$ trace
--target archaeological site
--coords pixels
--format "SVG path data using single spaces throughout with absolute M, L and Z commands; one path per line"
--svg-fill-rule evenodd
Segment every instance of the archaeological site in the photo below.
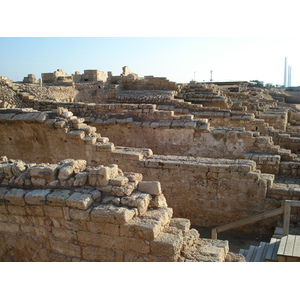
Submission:
M 299 209 L 300 205 L 300 108 L 300 88 L 258 87 L 255 81 L 175 83 L 164 77 L 143 76 L 133 73 L 125 66 L 119 76 L 93 69 L 69 75 L 60 69 L 52 73 L 42 73 L 40 79 L 31 73 L 20 82 L 14 82 L 3 75 L 0 79 L 0 262 L 247 262 L 271 262 L 300 261 Z M 230 241 L 221 238 L 221 233 L 229 230 L 245 235 L 268 236 L 268 241 L 261 241 L 233 251 Z M 202 236 L 201 228 L 208 230 L 209 236 Z

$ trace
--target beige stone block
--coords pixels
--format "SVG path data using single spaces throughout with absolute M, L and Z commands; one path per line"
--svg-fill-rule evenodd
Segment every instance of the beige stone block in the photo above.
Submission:
M 4 203 L 0 203 L 0 213 L 3 214 L 7 214 L 8 212 L 7 207 Z
M 119 236 L 120 234 L 120 225 L 116 224 L 108 223 L 101 223 L 91 222 L 87 222 L 88 229 L 89 231 L 101 234 L 112 236 Z
M 43 189 L 39 190 L 34 190 L 29 192 L 25 195 L 24 199 L 26 203 L 26 204 L 30 204 L 34 205 L 37 204 L 43 204 L 41 203 L 47 202 L 46 197 L 51 191 L 50 189 Z
M 47 238 L 49 236 L 49 232 L 47 228 L 42 226 L 36 226 L 28 224 L 22 224 L 21 227 L 21 231 L 25 233 L 26 233 L 40 237 Z
M 41 205 L 30 205 L 25 207 L 27 215 L 32 216 L 44 216 L 44 207 Z
M 25 216 L 27 214 L 25 208 L 26 207 L 18 206 L 10 206 L 12 205 L 8 206 L 8 211 L 9 213 L 14 215 Z
M 74 192 L 70 197 L 66 199 L 66 203 L 68 207 L 85 210 L 89 208 L 93 202 L 92 197 L 90 194 L 81 193 L 79 192 Z
M 52 239 L 50 239 L 50 246 L 52 250 L 61 254 L 72 257 L 81 257 L 81 251 L 80 246 L 72 244 L 72 243 L 65 242 Z
M 45 179 L 47 181 L 52 181 L 56 180 L 56 178 L 58 170 L 57 167 L 59 166 L 56 164 L 51 164 L 47 165 L 44 165 L 31 167 L 29 171 L 29 172 L 31 179 L 31 180 L 39 178 L 41 179 Z
M 83 246 L 82 249 L 82 258 L 88 261 L 92 261 L 92 262 L 96 261 L 101 262 L 114 262 L 115 260 L 115 252 L 111 250 L 98 247 L 90 246 Z
M 9 203 L 13 205 L 18 205 L 22 206 L 25 205 L 24 196 L 26 195 L 27 191 L 22 189 L 13 188 L 7 192 L 4 196 L 4 200 L 9 200 Z
M 47 201 L 52 202 L 47 204 L 49 205 L 64 206 L 66 206 L 66 199 L 68 199 L 73 192 L 70 190 L 61 189 L 57 189 L 50 193 L 46 196 Z
M 0 232 L 12 233 L 16 233 L 19 232 L 19 226 L 18 224 L 8 223 L 0 222 Z
M 156 196 L 162 193 L 160 182 L 154 181 L 140 181 L 138 185 L 138 190 L 142 192 L 148 193 L 152 195 Z
M 141 218 L 145 220 L 155 220 L 160 222 L 162 226 L 164 226 L 168 225 L 171 220 L 173 213 L 173 209 L 171 208 L 158 208 L 160 209 L 148 210 Z
M 115 244 L 114 237 L 112 236 L 101 234 L 85 231 L 78 231 L 77 234 L 78 238 L 78 242 L 94 246 L 97 246 L 105 248 L 111 249 L 113 248 Z
M 60 240 L 65 241 L 72 241 L 77 239 L 76 231 L 70 230 L 59 228 L 52 227 L 52 233 L 54 237 Z
M 181 230 L 185 233 L 189 231 L 191 224 L 191 223 L 189 219 L 181 218 L 174 218 L 170 220 L 169 226 L 175 227 L 180 230 Z
M 144 176 L 140 173 L 128 172 L 124 172 L 124 176 L 128 178 L 130 182 L 142 181 L 143 177 Z
M 171 257 L 179 254 L 183 244 L 183 238 L 181 237 L 166 233 L 161 233 L 156 239 L 150 242 L 151 252 L 151 254 L 164 256 L 169 257 Z
M 156 208 L 161 208 L 168 207 L 166 199 L 164 195 L 162 194 L 159 195 L 154 197 L 153 197 L 150 203 L 151 207 Z
M 117 196 L 120 197 L 128 196 L 132 193 L 135 188 L 135 184 L 133 182 L 129 182 L 129 183 L 123 186 L 112 186 L 111 194 L 112 192 L 112 194 Z
M 63 212 L 62 207 L 46 206 L 44 207 L 45 215 L 53 218 L 64 218 L 64 216 Z
M 152 240 L 157 237 L 160 233 L 162 228 L 161 222 L 154 220 L 146 219 L 148 220 L 140 219 L 135 219 L 123 226 L 121 226 L 120 231 L 121 236 L 125 236 L 130 237 L 143 239 L 148 240 Z
M 135 238 L 130 238 L 122 236 L 123 237 L 115 237 L 115 247 L 113 247 L 117 250 L 120 250 L 125 252 L 130 251 L 134 251 L 132 252 L 146 254 L 150 253 L 150 246 L 149 241 L 147 241 Z
M 139 215 L 141 215 L 145 214 L 147 210 L 149 205 L 152 198 L 151 195 L 144 193 L 138 192 L 134 192 L 136 193 L 132 193 L 131 196 L 121 198 L 121 204 L 124 205 L 131 207 L 136 207 L 138 210 Z
M 70 208 L 69 215 L 71 219 L 77 220 L 81 220 L 90 221 L 91 217 L 90 216 L 90 210 L 87 211 L 83 210 L 76 209 Z
M 129 222 L 136 215 L 136 211 L 133 209 L 129 209 L 122 207 L 117 207 L 113 205 L 109 205 L 101 204 L 98 206 L 94 207 L 91 213 L 91 218 L 93 222 L 105 223 L 120 224 L 124 224 Z
M 89 184 L 94 186 L 96 185 L 101 187 L 109 185 L 109 180 L 114 178 L 118 177 L 118 165 L 114 164 L 113 164 L 109 166 L 99 166 L 90 170 L 89 175 Z
M 115 186 L 122 186 L 126 185 L 129 181 L 127 177 L 117 177 L 109 180 L 109 184 Z

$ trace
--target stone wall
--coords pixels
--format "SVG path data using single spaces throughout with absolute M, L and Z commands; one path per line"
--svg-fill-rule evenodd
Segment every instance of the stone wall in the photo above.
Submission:
M 205 240 L 200 240 L 198 232 L 194 229 L 190 229 L 190 221 L 186 219 L 172 218 L 172 209 L 168 207 L 159 182 L 142 181 L 142 174 L 129 172 L 123 173 L 117 165 L 88 167 L 86 161 L 69 159 L 56 164 L 26 164 L 22 161 L 9 160 L 5 157 L 1 157 L 0 168 L 0 261 L 118 261 L 224 261 L 228 252 L 228 242 Z
M 57 114 L 35 112 L 11 111 L 1 115 L 0 130 L 2 143 L 0 147 L 0 153 L 15 159 L 23 159 L 26 163 L 35 162 L 40 163 L 44 162 L 53 163 L 71 157 L 75 159 L 85 159 L 91 166 L 114 164 L 129 172 L 137 172 L 144 175 L 145 180 L 161 182 L 163 192 L 174 211 L 174 217 L 188 217 L 193 225 L 206 226 L 212 227 L 221 225 L 259 213 L 278 206 L 278 203 L 266 200 L 266 192 L 273 182 L 272 177 L 267 177 L 256 169 L 256 163 L 251 160 L 208 159 L 182 156 L 165 156 L 153 155 L 151 149 L 115 146 L 108 138 L 96 133 L 96 129 L 83 123 L 82 119 L 73 116 L 70 112 L 60 109 Z M 260 228 L 251 226 L 247 229 L 253 231 L 267 231 L 276 224 L 276 220 L 268 220 Z M 246 226 L 242 230 L 247 230 Z

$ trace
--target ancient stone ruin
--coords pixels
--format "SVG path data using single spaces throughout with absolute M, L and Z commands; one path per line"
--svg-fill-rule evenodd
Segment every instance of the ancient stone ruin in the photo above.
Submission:
M 245 256 L 229 252 L 229 242 L 223 240 L 202 238 L 194 227 L 200 226 L 213 228 L 280 208 L 286 200 L 299 200 L 300 150 L 300 112 L 296 105 L 285 102 L 286 92 L 249 87 L 250 81 L 224 85 L 194 82 L 179 84 L 162 77 L 147 76 L 140 77 L 125 66 L 119 76 L 97 70 L 87 70 L 69 75 L 62 70 L 42 74 L 42 86 L 31 73 L 21 82 L 13 82 L 6 77 L 0 77 L 0 156 L 0 261 L 212 261 L 245 261 Z M 273 235 L 275 228 L 282 226 L 282 214 L 236 229 L 245 232 Z M 291 224 L 298 225 L 298 207 L 291 209 Z

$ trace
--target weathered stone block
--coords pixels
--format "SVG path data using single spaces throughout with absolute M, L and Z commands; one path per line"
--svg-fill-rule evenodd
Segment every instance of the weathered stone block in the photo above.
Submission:
M 78 241 L 82 243 L 87 244 L 94 246 L 99 246 L 104 248 L 113 249 L 115 244 L 114 237 L 106 235 L 96 233 L 85 231 L 77 231 Z
M 19 206 L 15 206 L 9 205 L 8 207 L 8 211 L 9 213 L 14 215 L 25 216 L 27 214 L 25 208 L 26 207 Z
M 49 189 L 43 189 L 41 190 L 34 190 L 29 192 L 25 195 L 24 199 L 27 205 L 28 204 L 42 204 L 48 201 L 46 199 L 47 195 L 52 191 Z
M 64 216 L 63 212 L 62 207 L 45 206 L 44 209 L 46 217 L 47 216 L 54 218 L 64 218 Z
M 52 192 L 48 194 L 47 193 L 46 200 L 52 203 L 48 203 L 49 205 L 62 206 L 66 206 L 66 201 L 70 196 L 73 192 L 71 190 L 67 190 L 63 189 L 64 190 L 58 189 Z
M 179 255 L 183 244 L 183 238 L 181 237 L 162 232 L 157 238 L 150 242 L 151 252 L 151 254 L 164 256 L 171 257 L 177 255 Z
M 82 220 L 89 221 L 90 219 L 90 211 L 80 210 L 72 208 L 70 208 L 69 215 L 71 219 L 78 220 Z
M 175 227 L 180 230 L 181 230 L 185 233 L 189 231 L 191 224 L 190 220 L 189 219 L 181 218 L 174 218 L 170 220 L 170 224 L 168 225 Z
M 119 236 L 120 234 L 120 225 L 116 224 L 108 223 L 101 223 L 91 222 L 87 222 L 88 229 L 89 231 L 101 234 L 112 236 Z
M 112 192 L 112 194 L 117 196 L 120 197 L 128 196 L 132 193 L 135 188 L 135 184 L 133 182 L 129 182 L 129 183 L 123 186 L 112 186 L 111 194 Z
M 115 186 L 123 186 L 129 182 L 128 178 L 126 177 L 117 177 L 109 180 L 109 184 Z
M 54 237 L 60 240 L 65 241 L 69 241 L 76 240 L 77 238 L 76 233 L 75 231 L 59 228 L 52 227 L 52 233 Z
M 25 206 L 26 211 L 27 215 L 32 216 L 44 216 L 44 206 L 40 205 L 32 205 L 28 206 Z
M 101 204 L 100 205 L 92 209 L 91 216 L 92 221 L 102 223 L 107 223 L 105 222 L 116 224 L 123 224 L 127 223 L 136 215 L 136 211 L 133 209 L 129 209 L 122 207 L 117 207 L 113 205 L 109 205 Z
M 66 199 L 66 203 L 68 207 L 85 210 L 89 208 L 93 202 L 92 197 L 90 194 L 86 194 L 78 192 L 74 192 L 70 197 Z
M 108 262 L 112 262 L 115 261 L 115 252 L 111 250 L 98 247 L 90 246 L 83 246 L 82 249 L 82 258 L 88 261 Z
M 147 210 L 151 199 L 152 198 L 151 195 L 145 193 L 135 192 L 136 193 L 132 193 L 131 196 L 121 198 L 121 204 L 124 205 L 131 207 L 136 207 L 138 210 L 139 215 L 143 215 Z
M 8 223 L 0 222 L 0 232 L 11 233 L 15 233 L 19 232 L 19 226 L 18 224 Z
M 52 250 L 65 255 L 72 257 L 81 257 L 81 251 L 80 246 L 76 245 L 75 245 L 72 243 L 65 242 L 52 239 L 50 239 L 50 246 Z
M 132 251 L 136 253 L 141 253 L 146 254 L 150 253 L 150 248 L 149 241 L 147 241 L 135 238 L 121 237 L 115 237 L 115 244 L 114 248 L 117 250 L 121 250 L 125 252 L 130 251 Z
M 156 196 L 162 193 L 160 182 L 154 181 L 141 181 L 140 183 L 139 181 L 138 187 L 139 191 L 151 194 L 152 195 Z
M 4 199 L 7 200 L 9 200 L 9 203 L 13 205 L 18 205 L 22 206 L 25 205 L 24 197 L 28 191 L 21 189 L 14 188 L 10 190 L 4 195 Z
M 156 208 L 161 208 L 169 206 L 167 204 L 167 202 L 165 196 L 162 194 L 159 195 L 154 197 L 153 197 L 150 203 L 151 207 Z

